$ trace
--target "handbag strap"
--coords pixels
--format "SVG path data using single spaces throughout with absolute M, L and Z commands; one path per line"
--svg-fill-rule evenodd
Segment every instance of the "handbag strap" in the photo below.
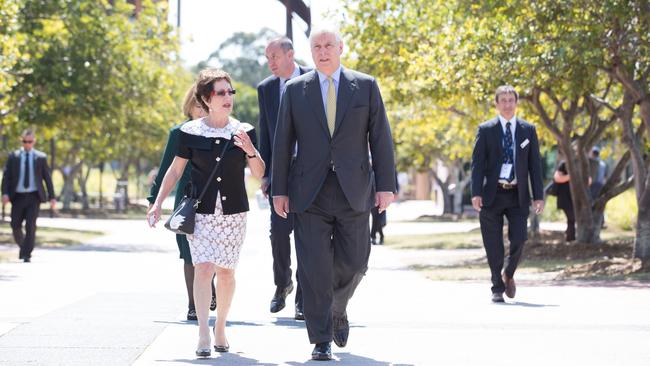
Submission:
M 225 143 L 222 151 L 217 162 L 205 184 L 203 189 L 199 196 L 198 195 L 197 200 L 194 206 L 197 207 L 200 202 L 207 191 L 209 182 L 211 182 L 216 172 L 219 167 L 225 153 L 229 147 L 229 146 L 231 142 L 234 138 L 234 134 L 231 134 L 231 138 Z

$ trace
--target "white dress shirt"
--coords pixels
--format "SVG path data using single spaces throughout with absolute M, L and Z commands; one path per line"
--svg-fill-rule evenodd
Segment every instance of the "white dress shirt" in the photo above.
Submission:
M 503 116 L 499 115 L 498 117 L 501 125 L 504 136 L 506 135 L 506 123 L 509 122 L 511 123 L 510 128 L 513 140 L 513 168 L 511 169 L 515 170 L 516 164 L 516 154 L 517 150 L 516 139 L 515 133 L 517 120 L 516 115 L 511 118 L 510 120 L 506 120 Z M 515 179 L 509 184 L 517 184 L 516 174 L 515 172 Z M 510 183 L 505 180 L 500 179 L 499 180 L 500 183 Z

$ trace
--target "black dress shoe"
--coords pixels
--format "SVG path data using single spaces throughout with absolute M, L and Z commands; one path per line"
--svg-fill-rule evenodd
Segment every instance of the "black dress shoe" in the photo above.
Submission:
M 347 319 L 347 315 L 342 317 L 333 317 L 333 339 L 336 345 L 342 348 L 346 346 L 349 334 L 349 324 Z
M 327 361 L 332 359 L 331 347 L 331 343 L 329 342 L 323 342 L 315 345 L 314 349 L 312 352 L 312 360 Z
M 29 257 L 25 257 L 24 259 L 23 257 L 23 262 L 27 263 L 31 262 L 31 259 Z
M 493 293 L 492 296 L 492 302 L 497 303 L 503 303 L 505 302 L 502 293 Z
M 301 308 L 296 307 L 295 312 L 294 320 L 305 320 L 305 317 L 303 312 Z
M 503 276 L 503 280 L 506 287 L 505 292 L 506 296 L 510 298 L 514 298 L 516 293 L 516 285 L 513 277 L 508 277 L 504 272 Z
M 282 288 L 278 287 L 271 302 L 270 307 L 270 313 L 276 313 L 282 310 L 285 306 L 285 300 L 288 295 L 293 291 L 293 282 L 290 282 L 286 287 Z

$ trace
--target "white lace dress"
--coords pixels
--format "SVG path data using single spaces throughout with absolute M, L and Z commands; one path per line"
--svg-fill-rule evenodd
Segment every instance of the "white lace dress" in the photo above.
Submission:
M 216 201 L 215 212 L 211 214 L 196 214 L 194 235 L 187 235 L 193 264 L 204 263 L 213 263 L 220 267 L 234 269 L 238 262 L 241 248 L 245 238 L 247 213 L 245 212 L 228 215 L 223 214 L 220 195 L 218 195 Z M 215 128 L 208 126 L 200 119 L 188 122 L 181 127 L 182 131 L 189 134 L 207 137 L 217 137 L 229 139 L 236 130 L 240 122 L 232 118 L 230 123 L 222 128 Z

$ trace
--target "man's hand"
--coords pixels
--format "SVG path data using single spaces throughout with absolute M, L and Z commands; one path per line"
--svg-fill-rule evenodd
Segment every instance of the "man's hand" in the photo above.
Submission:
M 386 210 L 387 207 L 393 202 L 394 198 L 394 194 L 391 192 L 376 192 L 375 197 L 375 206 L 378 207 L 378 212 L 381 213 Z
M 270 179 L 265 177 L 261 179 L 261 186 L 260 188 L 265 198 L 268 198 L 268 193 L 267 193 L 269 185 L 270 185 Z
M 473 208 L 477 211 L 480 212 L 483 205 L 481 196 L 475 196 L 471 198 Z
M 536 200 L 534 201 L 533 202 L 533 207 L 535 211 L 536 214 L 539 215 L 543 212 L 545 204 L 544 200 Z
M 8 195 L 4 194 L 6 195 L 2 195 L 2 203 L 5 204 L 9 203 L 10 200 Z
M 289 200 L 288 196 L 274 196 L 273 199 L 273 204 L 275 212 L 280 216 L 286 219 L 289 212 Z
M 56 207 L 56 203 L 57 203 L 56 199 L 51 199 L 50 202 L 50 207 L 52 211 L 55 211 Z

